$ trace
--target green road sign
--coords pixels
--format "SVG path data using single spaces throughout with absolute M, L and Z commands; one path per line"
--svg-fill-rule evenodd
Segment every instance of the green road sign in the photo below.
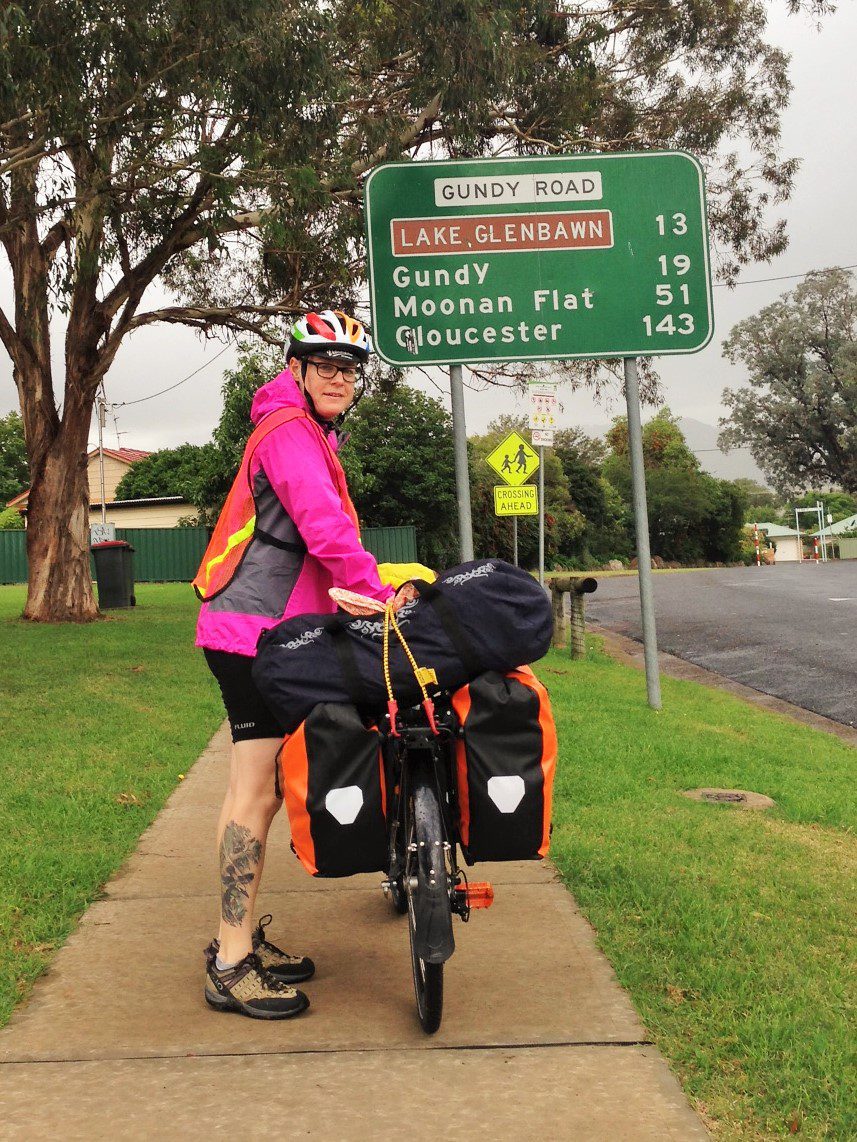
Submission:
M 519 434 L 513 431 L 486 457 L 486 461 L 499 476 L 510 486 L 519 486 L 535 473 L 539 466 L 539 460 L 537 454 Z
M 376 348 L 383 359 L 398 366 L 558 358 L 660 355 L 699 351 L 711 338 L 713 330 L 707 227 L 702 169 L 693 157 L 676 151 L 627 154 L 388 164 L 375 169 L 366 182 L 366 203 L 370 291 Z
M 538 496 L 536 487 L 532 485 L 525 485 L 518 487 L 512 487 L 504 485 L 493 486 L 495 515 L 500 516 L 538 515 Z

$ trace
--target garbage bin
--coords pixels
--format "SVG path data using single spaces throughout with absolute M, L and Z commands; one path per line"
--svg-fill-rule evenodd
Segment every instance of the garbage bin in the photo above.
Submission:
M 98 597 L 98 604 L 100 609 L 131 607 L 135 605 L 133 566 L 133 556 L 134 548 L 124 540 L 102 542 L 92 545 L 91 549 L 94 557 Z

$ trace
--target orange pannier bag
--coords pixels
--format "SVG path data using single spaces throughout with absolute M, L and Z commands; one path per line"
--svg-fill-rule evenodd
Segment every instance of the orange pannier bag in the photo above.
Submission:
M 277 790 L 284 798 L 291 828 L 293 849 L 308 873 L 318 877 L 340 877 L 369 872 L 384 872 L 388 866 L 386 817 L 387 797 L 381 735 L 376 725 L 367 726 L 353 705 L 342 703 L 319 703 L 284 743 L 277 757 Z
M 256 531 L 256 515 L 250 469 L 255 451 L 268 434 L 283 424 L 302 417 L 317 430 L 324 444 L 325 456 L 344 509 L 354 523 L 359 535 L 358 518 L 349 494 L 343 469 L 320 426 L 302 408 L 288 407 L 269 413 L 257 426 L 247 442 L 239 469 L 235 477 L 192 585 L 199 599 L 209 601 L 224 591 L 234 577 L 253 538 L 265 541 L 266 537 Z M 276 542 L 269 536 L 266 542 Z
M 461 731 L 456 743 L 456 781 L 460 837 L 467 862 L 542 859 L 547 855 L 550 840 L 552 795 L 557 753 L 557 734 L 547 691 L 528 666 L 502 674 L 488 671 L 454 693 L 452 700 Z

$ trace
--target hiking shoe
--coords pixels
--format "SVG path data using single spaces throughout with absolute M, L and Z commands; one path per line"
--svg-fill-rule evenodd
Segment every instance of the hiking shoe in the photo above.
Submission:
M 210 1006 L 221 1011 L 234 1011 L 256 1019 L 277 1020 L 297 1016 L 309 1007 L 309 1000 L 306 995 L 274 978 L 262 965 L 257 955 L 251 952 L 235 965 L 223 970 L 216 968 L 217 951 L 213 942 L 205 951 L 207 969 L 204 996 Z
M 288 984 L 293 984 L 309 980 L 315 974 L 315 963 L 308 957 L 289 954 L 265 939 L 265 929 L 272 920 L 271 913 L 261 918 L 252 935 L 252 949 L 267 972 L 279 981 Z M 219 940 L 215 938 L 211 943 L 216 955 L 220 951 Z
M 261 918 L 252 935 L 252 946 L 263 967 L 278 980 L 287 984 L 299 983 L 310 979 L 315 974 L 315 964 L 309 957 L 290 954 L 285 952 L 265 938 L 265 929 L 272 920 L 272 916 L 268 914 Z

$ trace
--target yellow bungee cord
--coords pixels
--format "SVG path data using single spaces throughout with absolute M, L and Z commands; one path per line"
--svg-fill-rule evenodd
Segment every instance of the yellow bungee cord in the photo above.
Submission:
M 389 657 L 389 633 L 391 625 L 399 640 L 411 666 L 423 697 L 422 705 L 433 734 L 437 736 L 439 732 L 435 722 L 433 702 L 426 688 L 427 681 L 437 684 L 436 672 L 430 667 L 419 667 L 396 619 L 390 602 L 385 606 L 383 632 L 383 654 L 382 658 L 385 684 L 388 697 L 387 705 L 392 736 L 399 736 L 396 721 L 398 706 L 393 693 Z

